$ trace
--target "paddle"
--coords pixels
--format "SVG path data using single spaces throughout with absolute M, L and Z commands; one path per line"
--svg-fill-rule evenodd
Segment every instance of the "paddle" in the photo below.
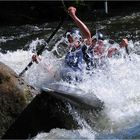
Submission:
M 64 20 L 62 17 L 61 20 L 58 25 L 54 31 L 47 40 L 46 43 L 47 41 L 47 45 L 53 37 L 63 24 Z M 29 63 L 25 68 L 19 75 L 20 76 L 22 76 L 29 68 L 30 67 L 32 66 L 33 62 L 32 61 L 30 62 Z M 46 45 L 42 45 L 40 49 L 38 50 L 37 55 L 43 54 L 42 53 L 44 49 L 45 49 Z

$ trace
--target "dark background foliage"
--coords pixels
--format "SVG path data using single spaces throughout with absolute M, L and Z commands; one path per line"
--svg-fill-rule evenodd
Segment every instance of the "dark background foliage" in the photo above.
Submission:
M 59 0 L 57 1 L 0 1 L 0 24 L 5 24 L 3 25 L 10 24 L 15 24 L 36 23 L 55 21 L 59 20 L 63 15 L 66 16 L 66 14 L 64 11 L 64 7 L 74 6 L 78 9 L 78 13 L 77 14 L 81 15 L 86 20 L 96 20 L 96 19 L 115 15 L 119 15 L 123 13 L 127 14 L 129 11 L 129 13 L 134 11 L 135 10 L 139 10 L 140 2 L 138 1 L 108 1 L 108 7 L 109 13 L 110 14 L 106 15 L 104 9 L 105 1 L 89 1 L 83 0 L 69 1 L 65 1 Z

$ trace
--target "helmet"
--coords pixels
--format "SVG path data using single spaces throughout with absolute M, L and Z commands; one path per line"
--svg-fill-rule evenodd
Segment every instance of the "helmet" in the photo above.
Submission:
M 100 32 L 98 30 L 97 35 L 99 40 L 104 40 L 104 35 Z
M 82 38 L 82 36 L 80 30 L 77 28 L 71 28 L 73 29 L 69 29 L 66 33 L 66 38 L 68 39 L 70 36 L 74 39 L 76 39 L 80 41 Z
M 103 33 L 99 32 L 101 31 L 96 31 L 96 33 L 92 38 L 92 39 L 103 40 L 105 39 Z

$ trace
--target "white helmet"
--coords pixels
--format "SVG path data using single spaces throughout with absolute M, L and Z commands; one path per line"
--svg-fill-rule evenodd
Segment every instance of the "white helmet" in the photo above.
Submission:
M 80 30 L 77 28 L 73 28 L 68 30 L 67 31 L 65 35 L 66 39 L 70 38 L 68 37 L 71 36 L 74 40 L 77 39 L 79 41 L 81 41 L 82 37 Z

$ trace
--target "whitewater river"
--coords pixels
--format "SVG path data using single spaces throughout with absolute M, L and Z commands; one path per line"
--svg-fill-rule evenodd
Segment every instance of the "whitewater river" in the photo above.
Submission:
M 106 67 L 99 68 L 95 69 L 91 77 L 85 71 L 83 83 L 78 84 L 78 87 L 82 89 L 90 94 L 94 93 L 100 99 L 105 102 L 105 108 L 99 115 L 97 120 L 91 111 L 86 111 L 80 114 L 78 110 L 72 109 L 70 105 L 69 108 L 70 112 L 82 127 L 81 129 L 75 130 L 68 130 L 56 128 L 52 129 L 49 133 L 41 133 L 34 137 L 35 140 L 46 139 L 96 139 L 100 138 L 107 139 L 111 138 L 114 139 L 136 138 L 140 139 L 140 54 L 140 25 L 140 13 L 136 13 L 123 17 L 116 17 L 94 23 L 94 22 L 86 23 L 92 31 L 95 32 L 95 28 L 101 30 L 106 33 L 106 39 L 110 38 L 115 39 L 116 42 L 119 42 L 122 37 L 127 37 L 129 41 L 130 57 L 126 58 L 120 57 L 117 60 L 116 58 L 108 59 L 106 63 Z M 0 28 L 0 60 L 12 68 L 15 72 L 19 74 L 27 65 L 31 60 L 33 54 L 44 42 L 50 35 L 58 23 L 53 23 L 51 24 L 45 23 L 41 25 L 4 26 Z M 63 35 L 66 29 L 74 25 L 71 23 L 65 23 L 65 26 L 62 26 L 46 48 L 41 57 L 42 59 L 39 64 L 33 64 L 31 68 L 25 73 L 23 78 L 31 85 L 37 88 L 41 88 L 42 85 L 53 82 L 60 82 L 64 84 L 68 84 L 62 81 L 59 75 L 63 61 L 64 56 L 68 49 L 63 43 Z M 56 75 L 54 78 L 54 72 Z M 116 45 L 117 43 L 113 44 Z

